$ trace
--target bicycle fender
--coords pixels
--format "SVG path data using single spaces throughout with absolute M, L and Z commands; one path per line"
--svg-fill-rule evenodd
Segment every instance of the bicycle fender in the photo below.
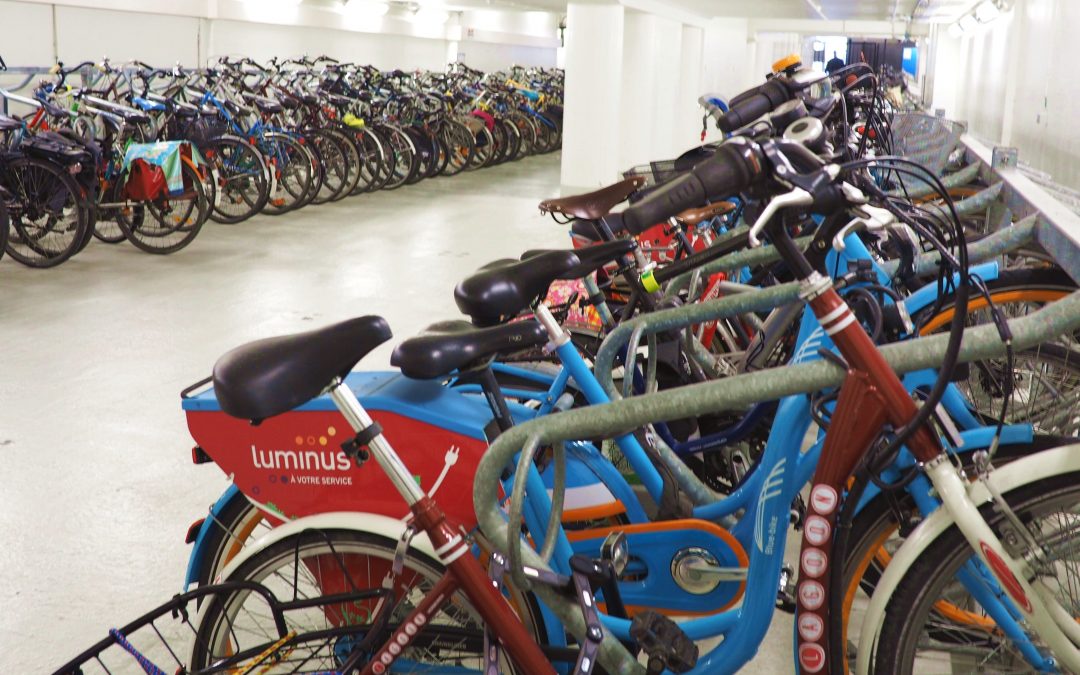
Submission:
M 904 542 L 891 560 L 875 589 L 864 618 L 864 627 L 873 627 L 872 630 L 864 630 L 860 636 L 856 669 L 857 675 L 869 675 L 872 658 L 891 596 L 910 567 L 955 521 L 945 508 L 941 508 L 925 518 Z M 1080 444 L 1072 444 L 1040 452 L 1014 461 L 993 471 L 989 478 L 1002 494 L 1023 486 L 1056 475 L 1080 470 Z M 968 494 L 977 507 L 991 501 L 991 496 L 983 484 L 976 482 L 969 485 Z

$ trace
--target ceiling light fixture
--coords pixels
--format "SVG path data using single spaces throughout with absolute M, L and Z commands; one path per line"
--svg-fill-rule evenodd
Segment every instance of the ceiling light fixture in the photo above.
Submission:
M 960 19 L 958 23 L 961 29 L 966 33 L 973 32 L 978 27 L 979 23 L 974 16 L 970 14 L 966 14 Z
M 263 6 L 277 7 L 288 6 L 293 6 L 300 5 L 303 0 L 241 0 L 246 4 L 253 5 L 257 4 Z
M 818 14 L 822 20 L 827 20 L 827 17 L 824 13 L 820 4 L 814 0 L 805 0 L 806 4 Z

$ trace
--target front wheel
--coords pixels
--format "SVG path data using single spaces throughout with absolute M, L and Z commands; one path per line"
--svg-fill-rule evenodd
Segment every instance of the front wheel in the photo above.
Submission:
M 875 673 L 968 673 L 972 672 L 1031 673 L 1034 669 L 956 577 L 962 568 L 985 574 L 985 569 L 956 525 L 939 535 L 906 574 L 894 592 L 885 616 L 875 656 Z M 1080 473 L 1075 472 L 1050 477 L 1018 488 L 1003 496 L 1040 546 L 1042 558 L 1040 581 L 1049 585 L 1063 608 L 1080 618 L 1080 591 L 1075 582 L 1080 572 L 1077 544 L 1080 540 Z M 983 516 L 1003 541 L 1011 541 L 1013 525 L 990 503 L 981 508 Z M 1028 632 L 1034 645 L 1045 652 L 1036 635 Z
M 286 632 L 296 632 L 298 643 L 275 664 L 273 672 L 336 672 L 371 629 L 381 631 L 375 644 L 380 645 L 439 580 L 444 570 L 438 562 L 414 549 L 407 553 L 402 571 L 393 577 L 393 597 L 386 623 L 382 623 L 385 596 L 369 593 L 381 589 L 394 564 L 396 541 L 372 533 L 339 529 L 335 530 L 306 530 L 274 543 L 246 560 L 225 581 L 257 582 L 270 590 L 279 600 L 306 599 L 305 607 L 285 614 Z M 215 595 L 208 603 L 196 636 L 191 668 L 204 668 L 240 654 L 250 654 L 274 641 L 278 632 L 262 596 L 246 588 L 229 594 Z M 484 627 L 471 603 L 461 593 L 455 595 L 440 614 L 433 616 L 396 661 L 393 672 L 432 672 L 441 667 L 457 672 L 482 672 L 484 664 Z M 514 605 L 537 641 L 541 634 L 539 613 L 530 597 L 520 596 Z M 509 662 L 499 672 L 514 672 Z M 318 601 L 333 594 L 335 598 Z

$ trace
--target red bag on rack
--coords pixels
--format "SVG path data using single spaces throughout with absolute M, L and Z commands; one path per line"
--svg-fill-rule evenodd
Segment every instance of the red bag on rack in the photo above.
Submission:
M 135 201 L 152 201 L 168 194 L 167 181 L 163 169 L 142 159 L 133 159 L 129 165 L 127 179 L 124 188 L 124 196 L 128 199 Z

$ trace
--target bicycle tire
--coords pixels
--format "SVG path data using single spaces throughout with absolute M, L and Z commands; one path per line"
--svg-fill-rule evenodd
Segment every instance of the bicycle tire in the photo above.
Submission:
M 344 133 L 336 129 L 329 129 L 323 132 L 336 142 L 342 153 L 342 160 L 347 170 L 341 189 L 330 199 L 331 202 L 339 201 L 353 193 L 361 178 L 361 169 L 360 154 L 355 141 Z
M 1012 393 L 1006 423 L 1032 423 L 1038 433 L 1062 436 L 1080 435 L 1080 417 L 1068 414 L 1080 399 L 1080 345 L 1074 337 L 1064 342 L 1050 342 L 1017 352 L 1009 375 L 1013 380 Z M 1076 283 L 1061 270 L 1054 268 L 1006 270 L 986 285 L 994 302 L 1009 316 L 1015 316 L 1066 296 L 1078 289 Z M 956 382 L 975 413 L 990 423 L 996 423 L 1005 389 L 1003 384 L 1006 368 L 1004 358 L 975 361 L 968 366 L 969 376 Z M 921 335 L 945 330 L 952 317 L 953 302 L 950 296 L 934 317 L 916 316 Z M 982 297 L 973 295 L 969 301 L 969 312 L 976 316 L 987 304 Z M 990 317 L 982 317 L 982 322 L 988 321 Z
M 977 604 L 967 605 L 961 602 L 960 590 L 950 589 L 948 602 L 967 613 L 961 616 L 937 615 L 935 624 L 927 629 L 926 623 L 959 568 L 975 554 L 957 526 L 953 525 L 935 539 L 907 572 L 895 590 L 887 608 L 875 654 L 875 674 L 922 672 L 926 670 L 914 670 L 915 652 L 924 630 L 938 653 L 953 647 L 963 651 L 949 656 L 949 669 L 955 672 L 989 671 L 996 672 L 1032 672 L 1032 667 L 1009 647 L 1009 643 L 990 625 L 983 625 Z M 1043 513 L 1070 503 L 1072 513 L 1080 509 L 1080 472 L 1054 476 L 1025 485 L 1006 493 L 1004 497 L 1021 521 L 1030 525 Z M 1005 516 L 991 502 L 979 509 L 991 527 L 1003 527 Z M 1007 657 L 1009 662 L 994 663 L 990 658 L 1003 659 Z M 986 651 L 986 657 L 971 654 L 978 650 Z M 1055 551 L 1046 549 L 1043 555 L 1052 556 Z M 1035 529 L 1032 535 L 1038 537 L 1043 533 Z
M 418 152 L 410 136 L 400 128 L 390 125 L 385 125 L 381 128 L 387 135 L 392 156 L 392 160 L 388 163 L 390 171 L 388 178 L 381 188 L 388 190 L 396 189 L 407 183 L 419 168 Z
M 379 589 L 394 560 L 396 541 L 372 533 L 341 529 L 337 530 L 306 530 L 279 541 L 254 554 L 232 572 L 226 581 L 255 581 L 266 585 L 279 597 L 315 598 L 341 590 Z M 430 664 L 451 663 L 460 668 L 474 667 L 479 671 L 483 664 L 483 626 L 464 597 L 457 593 L 448 607 L 451 611 L 435 615 L 402 656 L 405 668 L 409 662 L 426 661 Z M 246 644 L 241 641 L 260 632 L 249 628 L 261 617 L 250 609 L 259 603 L 247 590 L 209 598 L 198 629 L 190 666 L 197 670 L 241 649 L 258 648 L 258 644 Z M 398 604 L 390 621 L 391 628 L 405 616 L 423 587 L 437 580 L 444 570 L 440 564 L 417 550 L 408 550 L 402 572 L 395 577 L 394 588 Z M 289 630 L 303 631 L 303 618 L 322 628 L 328 625 L 338 628 L 356 626 L 358 633 L 371 626 L 366 623 L 377 611 L 377 601 L 372 599 L 343 605 L 339 603 L 316 604 L 306 617 L 287 616 Z M 300 650 L 306 667 L 330 671 L 341 665 L 344 650 L 338 642 L 332 652 L 313 654 Z M 542 643 L 543 624 L 532 596 L 522 595 L 515 605 L 525 617 L 526 624 L 538 643 Z
M 386 147 L 381 137 L 374 131 L 369 128 L 350 129 L 348 133 L 350 137 L 354 142 L 359 156 L 360 166 L 360 177 L 356 185 L 350 194 L 355 195 L 376 190 L 380 187 L 385 171 L 384 166 L 386 162 Z
M 0 198 L 0 260 L 2 260 L 8 239 L 10 224 L 10 220 L 6 204 Z M 0 191 L 0 197 L 5 196 Z
M 47 161 L 28 157 L 19 157 L 10 162 L 1 180 L 12 196 L 9 205 L 9 229 L 5 249 L 12 258 L 24 265 L 36 268 L 54 267 L 64 262 L 76 253 L 88 234 L 89 218 L 89 207 L 76 181 L 63 167 Z
M 442 135 L 448 155 L 446 165 L 443 170 L 443 175 L 452 176 L 466 169 L 471 162 L 475 148 L 475 140 L 472 134 L 465 125 L 455 120 L 448 120 L 443 124 Z
M 490 165 L 495 154 L 495 142 L 494 135 L 486 126 L 482 126 L 474 137 L 473 152 L 470 158 L 470 163 L 463 168 L 467 171 L 473 171 Z
M 210 217 L 213 221 L 223 224 L 237 224 L 246 220 L 262 210 L 269 198 L 269 173 L 264 156 L 255 146 L 238 137 L 222 136 L 214 139 L 200 149 L 211 166 L 211 175 L 216 178 L 217 195 L 212 203 L 213 207 Z
M 310 155 L 306 148 L 288 134 L 275 133 L 266 133 L 261 142 L 260 147 L 266 150 L 271 177 L 271 194 L 261 212 L 267 215 L 278 216 L 301 206 L 304 198 L 308 195 L 313 177 L 313 167 Z
M 181 168 L 184 176 L 185 191 L 181 198 L 166 197 L 142 203 L 143 216 L 139 224 L 122 220 L 117 220 L 131 243 L 144 252 L 158 254 L 172 254 L 190 245 L 199 233 L 212 208 L 206 197 L 201 176 L 190 164 L 183 163 Z M 177 203 L 181 204 L 178 211 L 174 210 Z
M 315 198 L 321 190 L 326 177 L 323 157 L 318 147 L 313 144 L 309 136 L 293 136 L 308 157 L 311 167 L 311 178 L 307 190 L 303 196 L 291 210 L 297 210 L 313 203 Z

